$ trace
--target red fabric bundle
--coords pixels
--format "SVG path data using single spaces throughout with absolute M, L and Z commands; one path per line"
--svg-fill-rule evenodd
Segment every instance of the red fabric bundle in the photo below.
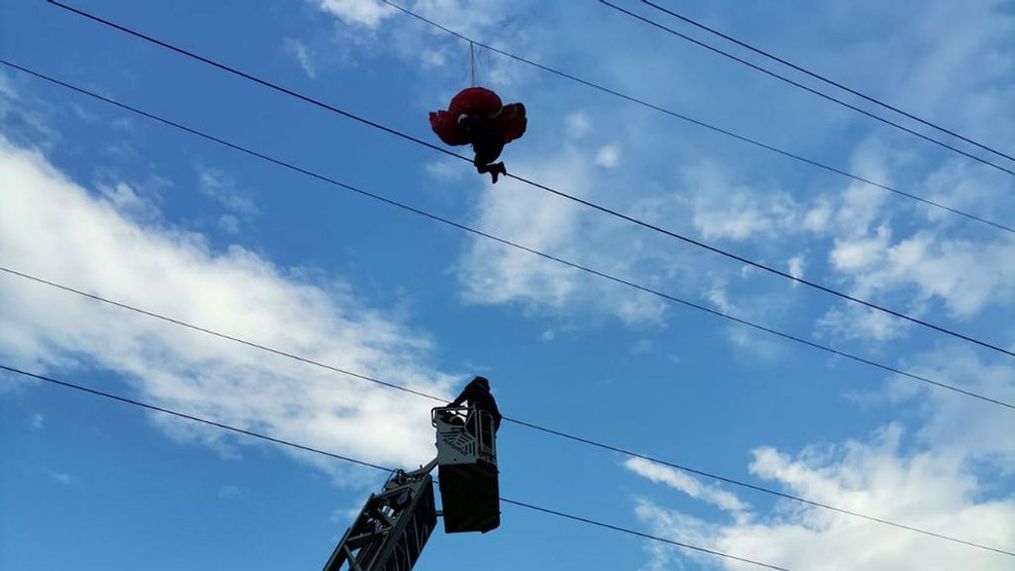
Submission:
M 462 115 L 484 116 L 493 120 L 502 134 L 506 143 L 518 138 L 525 132 L 527 122 L 524 105 L 520 103 L 514 103 L 504 106 L 497 94 L 490 90 L 479 87 L 471 87 L 462 90 L 452 98 L 447 111 L 431 112 L 429 117 L 432 129 L 445 144 L 452 145 L 464 145 L 468 143 L 458 126 L 458 118 Z

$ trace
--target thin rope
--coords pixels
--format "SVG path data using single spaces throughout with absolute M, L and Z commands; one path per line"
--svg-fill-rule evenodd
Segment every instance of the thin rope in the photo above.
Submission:
M 475 46 L 474 42 L 469 41 L 469 46 L 470 72 L 470 84 L 473 88 L 477 86 L 476 77 L 476 70 L 475 49 L 474 51 Z

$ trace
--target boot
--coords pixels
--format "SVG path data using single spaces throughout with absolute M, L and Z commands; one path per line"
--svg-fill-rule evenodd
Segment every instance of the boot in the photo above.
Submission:
M 507 175 L 506 167 L 503 162 L 497 162 L 499 163 L 490 164 L 487 168 L 490 173 L 492 177 L 492 183 L 496 184 L 499 175 Z

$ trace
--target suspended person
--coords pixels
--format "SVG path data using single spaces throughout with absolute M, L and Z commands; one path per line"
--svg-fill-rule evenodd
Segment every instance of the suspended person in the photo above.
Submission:
M 460 406 L 463 402 L 467 402 L 469 407 L 475 408 L 479 411 L 489 414 L 493 421 L 494 429 L 494 433 L 498 432 L 502 417 L 494 398 L 490 391 L 489 381 L 485 378 L 481 376 L 476 376 L 473 380 L 468 383 L 457 398 L 447 406 L 454 407 Z M 490 444 L 489 440 L 486 444 Z
M 451 99 L 448 110 L 432 111 L 429 117 L 432 129 L 444 143 L 454 146 L 471 145 L 475 155 L 473 163 L 479 173 L 491 173 L 492 183 L 496 183 L 499 175 L 507 175 L 504 162 L 496 162 L 506 144 L 524 135 L 527 123 L 524 105 L 520 103 L 502 104 L 500 97 L 492 91 L 481 87 L 469 87 L 461 91 Z

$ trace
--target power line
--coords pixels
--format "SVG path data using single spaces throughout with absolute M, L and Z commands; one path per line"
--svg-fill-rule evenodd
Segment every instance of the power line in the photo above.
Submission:
M 717 475 L 690 467 L 659 459 L 626 449 L 605 444 L 522 421 L 503 417 L 507 421 L 566 439 L 662 465 L 695 475 L 709 478 L 729 484 L 815 507 L 863 519 L 877 523 L 947 541 L 1010 556 L 1015 556 L 1015 552 L 993 547 L 907 525 L 847 509 L 789 494 L 754 484 Z
M 878 362 L 722 312 L 593 268 L 558 257 L 500 237 L 412 206 L 359 188 L 245 147 L 117 101 L 7 61 L 0 58 L 0 63 L 47 81 L 207 140 L 343 189 L 431 220 L 513 248 L 518 249 L 565 266 L 660 298 L 670 302 L 688 307 L 834 355 L 941 388 L 1011 409 L 1015 409 L 1015 404 L 1007 402 Z M 23 273 L 13 269 L 0 266 L 1 271 L 121 307 L 141 312 L 152 317 L 163 318 L 161 316 Z M 206 333 L 215 333 L 193 327 Z M 177 325 L 187 325 L 179 321 Z M 437 399 L 430 395 L 421 395 Z
M 923 534 L 937 539 L 1015 557 L 1014 553 L 952 537 L 940 533 L 802 497 L 682 465 L 672 461 L 543 426 L 509 416 L 503 416 L 504 421 L 532 430 L 574 442 L 622 454 L 631 457 L 645 459 L 679 471 L 729 484 L 750 490 L 828 510 Z M 449 399 L 434 396 L 398 383 L 362 374 L 306 357 L 275 349 L 237 337 L 231 336 L 137 307 L 8 269 L 0 266 L 0 271 L 118 307 L 158 319 L 164 322 L 297 361 L 397 390 L 438 403 L 445 404 Z
M 321 455 L 346 462 L 390 473 L 395 469 L 316 448 L 218 422 L 100 390 L 19 369 L 0 363 L 0 369 L 57 386 L 133 406 L 170 415 L 235 433 L 270 442 L 275 444 Z M 719 557 L 779 571 L 791 571 L 786 568 L 715 550 L 673 540 L 605 522 L 539 506 L 527 502 L 501 497 L 502 502 L 533 511 L 580 523 L 675 546 Z
M 0 60 L 4 64 L 35 76 L 192 134 L 322 181 L 447 225 L 591 274 L 710 314 L 867 365 L 1015 410 L 1015 405 L 869 360 L 740 319 L 599 271 L 576 264 L 472 228 L 375 194 L 367 192 L 326 177 L 148 113 L 5 61 Z M 399 384 L 378 379 L 183 321 L 5 267 L 0 266 L 2 272 L 156 319 L 307 364 L 443 403 L 449 399 L 428 394 Z M 970 546 L 1015 555 L 989 547 L 927 531 L 751 484 L 563 432 L 517 419 L 505 417 L 507 421 L 535 430 L 585 444 L 662 464 L 680 470 L 788 499 Z
M 565 266 L 660 298 L 669 302 L 689 307 L 726 320 L 844 358 L 1010 409 L 1015 409 L 1015 404 L 1007 402 L 878 362 L 716 310 L 599 270 L 555 256 L 389 198 L 370 192 L 248 148 L 95 93 L 7 61 L 0 58 L 0 63 L 42 79 L 207 140 L 340 188 L 489 240 L 529 253 Z M 162 316 L 103 298 L 1 266 L 0 271 L 35 281 L 127 309 L 136 310 L 152 317 L 162 318 Z M 201 332 L 214 333 L 198 327 L 193 327 Z M 186 324 L 167 318 L 166 320 L 181 325 Z
M 500 499 L 506 503 L 586 524 L 669 544 L 676 546 L 746 563 L 771 569 L 783 571 L 790 571 L 785 568 L 719 552 L 709 549 L 667 539 L 607 523 L 578 516 L 505 498 Z
M 323 455 L 365 467 L 391 472 L 393 470 L 376 464 L 329 452 L 313 447 L 302 445 L 249 430 L 236 427 L 166 408 L 132 399 L 111 393 L 60 380 L 39 374 L 29 372 L 0 363 L 0 369 L 56 385 L 142 408 L 170 415 L 228 431 L 317 454 Z
M 635 458 L 639 458 L 689 473 L 820 508 L 952 542 L 1014 556 L 1014 553 L 884 519 L 779 491 L 640 453 L 620 447 L 593 440 L 505 415 L 504 421 L 564 439 Z M 273 348 L 220 332 L 69 287 L 0 266 L 0 271 L 120 308 L 213 336 L 244 345 L 303 363 L 346 375 L 391 389 L 397 390 L 444 404 L 448 399 L 432 395 L 392 382 L 382 380 L 291 353 Z
M 1015 228 L 943 204 L 893 187 L 772 145 L 691 117 L 602 85 L 479 41 L 388 0 L 380 1 L 407 15 L 468 43 L 559 77 L 649 109 L 775 153 L 853 180 L 948 212 L 952 214 L 1008 232 L 1015 233 Z
M 761 49 L 683 15 L 648 0 L 640 0 L 645 4 L 655 9 L 749 50 L 814 78 L 852 94 L 886 109 L 893 111 L 917 122 L 964 141 L 982 149 L 1004 158 L 1015 161 L 1015 157 L 966 137 L 954 131 L 915 115 L 881 100 L 791 62 L 772 53 Z
M 616 11 L 701 47 L 747 66 L 762 73 L 847 108 L 904 132 L 1011 175 L 1015 175 L 1015 171 L 963 150 L 950 144 L 928 136 L 891 120 L 880 116 L 843 100 L 817 90 L 778 73 L 772 71 L 702 41 L 696 39 L 641 15 L 616 5 L 606 0 L 599 0 L 600 3 Z
M 506 176 L 530 186 L 623 220 L 722 256 L 854 303 L 858 304 L 1015 358 L 1014 352 L 997 345 L 851 295 L 821 284 L 792 274 L 634 217 L 557 189 L 508 172 Z M 472 163 L 471 159 L 398 130 L 365 118 L 314 98 L 200 55 L 54 0 L 46 0 L 51 4 L 99 23 L 240 77 L 374 128 L 467 162 Z

